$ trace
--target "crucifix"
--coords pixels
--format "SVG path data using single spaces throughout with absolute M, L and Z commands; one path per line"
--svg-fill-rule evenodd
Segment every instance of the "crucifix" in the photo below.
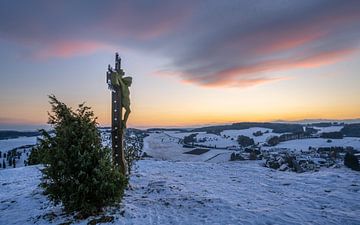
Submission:
M 111 125 L 112 149 L 112 157 L 115 167 L 120 169 L 120 172 L 124 175 L 126 175 L 127 169 L 127 164 L 125 159 L 124 150 L 124 140 L 123 142 L 126 126 L 127 120 L 131 111 L 130 110 L 130 93 L 129 88 L 132 82 L 132 77 L 124 77 L 125 73 L 121 67 L 121 59 L 118 53 L 116 53 L 115 58 L 115 66 L 114 70 L 109 64 L 107 74 L 106 81 L 110 90 L 112 91 L 112 95 L 111 99 L 112 103 L 112 118 Z M 124 115 L 123 114 L 123 109 L 125 110 Z

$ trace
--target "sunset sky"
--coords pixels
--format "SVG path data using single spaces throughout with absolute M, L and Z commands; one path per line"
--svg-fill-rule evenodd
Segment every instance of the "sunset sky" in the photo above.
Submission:
M 110 121 L 110 92 L 105 81 L 107 65 L 113 64 L 115 52 L 119 52 L 125 72 L 134 78 L 131 89 L 132 113 L 129 120 L 130 127 L 182 126 L 249 121 L 295 120 L 324 118 L 329 119 L 360 118 L 360 1 L 303 0 L 299 1 L 287 0 L 228 1 L 208 0 L 150 1 L 146 0 L 132 1 L 30 1 L 0 0 L 0 129 L 35 128 L 46 124 L 49 107 L 47 95 L 54 94 L 62 101 L 74 107 L 84 101 L 93 108 L 101 125 L 108 125 Z

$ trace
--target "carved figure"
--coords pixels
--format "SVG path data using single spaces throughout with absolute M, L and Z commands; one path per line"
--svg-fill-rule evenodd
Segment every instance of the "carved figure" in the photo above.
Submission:
M 123 72 L 119 73 L 119 72 L 112 71 L 111 78 L 112 76 L 112 84 L 114 87 L 121 88 L 121 100 L 122 106 L 125 110 L 124 118 L 122 120 L 122 124 L 123 128 L 126 128 L 126 124 L 130 113 L 131 113 L 130 104 L 130 92 L 129 87 L 131 86 L 132 82 L 132 77 L 124 77 L 123 78 L 124 74 Z

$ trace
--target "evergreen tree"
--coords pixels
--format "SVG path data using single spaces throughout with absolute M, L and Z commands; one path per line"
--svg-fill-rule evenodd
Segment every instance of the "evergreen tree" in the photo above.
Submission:
M 236 159 L 236 154 L 233 152 L 230 156 L 230 161 L 235 161 Z
M 243 147 L 247 147 L 251 145 L 254 145 L 254 141 L 253 139 L 243 135 L 239 135 L 237 141 L 239 144 L 240 145 Z
M 103 207 L 120 200 L 127 183 L 127 179 L 121 174 L 119 168 L 114 168 L 111 162 L 111 153 L 110 149 L 102 147 L 100 134 L 96 126 L 96 119 L 90 108 L 80 103 L 78 110 L 73 110 L 58 100 L 53 96 L 49 96 L 53 114 L 49 114 L 49 124 L 53 126 L 55 135 L 51 135 L 42 129 L 43 138 L 40 142 L 39 151 L 46 156 L 46 165 L 43 174 L 42 185 L 51 200 L 57 203 L 61 202 L 67 212 L 77 211 L 81 217 L 86 217 L 100 211 Z
M 184 140 L 183 140 L 185 144 L 192 144 L 190 145 L 194 146 L 194 144 L 196 141 L 196 135 L 197 137 L 198 133 L 193 133 L 195 134 L 191 134 L 189 135 L 184 137 Z
M 137 160 L 139 160 L 141 157 L 142 150 L 138 147 L 140 146 L 131 145 L 125 145 L 125 157 L 127 164 L 128 174 L 131 174 L 133 168 Z
M 360 167 L 358 158 L 353 154 L 349 152 L 348 151 L 345 155 L 344 160 L 344 165 L 352 169 L 353 170 L 355 170 L 360 171 Z
M 267 141 L 268 145 L 273 146 L 275 146 L 280 143 L 280 140 L 278 136 L 274 136 L 270 137 Z
M 28 158 L 28 164 L 30 165 L 43 164 L 47 164 L 47 156 L 49 152 L 49 143 L 46 141 L 42 139 L 39 140 L 41 140 L 38 146 L 32 148 L 32 149 Z M 47 133 L 42 131 L 41 130 L 43 137 L 47 137 Z

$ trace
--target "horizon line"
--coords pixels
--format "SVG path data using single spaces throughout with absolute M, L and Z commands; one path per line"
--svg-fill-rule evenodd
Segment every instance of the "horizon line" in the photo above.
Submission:
M 242 121 L 220 122 L 195 124 L 183 125 L 139 125 L 129 126 L 129 128 L 140 129 L 150 129 L 154 128 L 167 129 L 177 129 L 196 128 L 209 126 L 230 125 L 234 123 L 305 123 L 303 124 L 322 122 L 331 122 L 354 123 L 360 123 L 360 117 L 355 118 L 337 119 L 326 119 L 322 118 L 312 119 L 306 118 L 308 119 L 292 120 L 284 120 L 280 119 L 265 121 Z M 0 124 L 0 131 L 32 131 L 42 129 L 49 129 L 52 127 L 48 124 L 31 124 L 23 123 L 25 124 L 15 123 L 7 123 L 3 124 Z M 99 124 L 98 127 L 102 128 L 107 127 L 111 127 L 111 124 Z

